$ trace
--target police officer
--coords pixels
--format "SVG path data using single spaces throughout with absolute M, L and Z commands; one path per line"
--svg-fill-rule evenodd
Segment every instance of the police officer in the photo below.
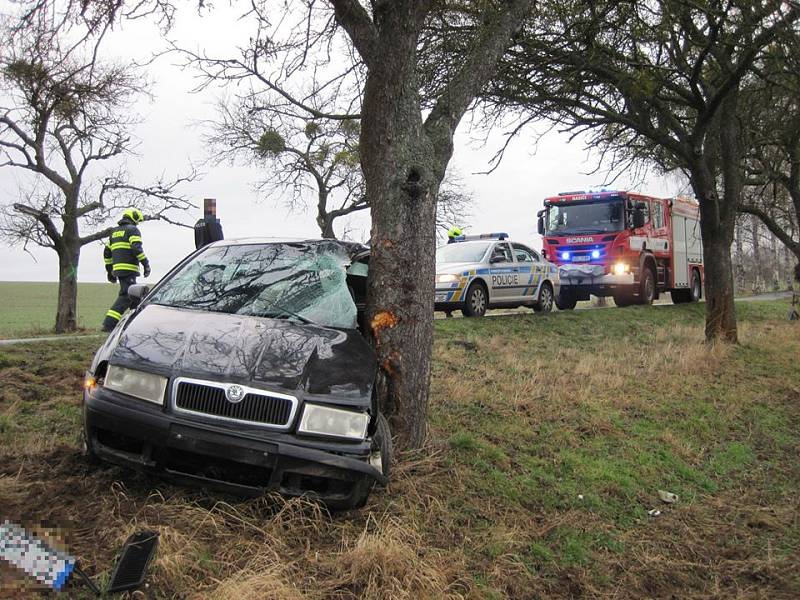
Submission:
M 128 288 L 136 282 L 136 278 L 139 274 L 139 264 L 142 263 L 144 277 L 148 277 L 151 271 L 150 264 L 143 250 L 141 234 L 136 225 L 145 219 L 142 213 L 138 208 L 128 208 L 123 213 L 122 217 L 118 222 L 118 227 L 113 229 L 104 250 L 104 260 L 109 282 L 114 283 L 118 281 L 120 285 L 120 289 L 118 297 L 106 314 L 102 327 L 103 331 L 108 332 L 112 331 L 121 318 L 123 313 L 130 305 L 130 300 L 128 296 Z
M 452 226 L 448 231 L 448 244 L 455 242 L 457 237 L 462 235 L 462 229 L 457 226 Z

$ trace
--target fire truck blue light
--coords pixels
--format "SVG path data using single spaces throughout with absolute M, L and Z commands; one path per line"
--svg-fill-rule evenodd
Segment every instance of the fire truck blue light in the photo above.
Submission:
M 600 251 L 598 250 L 593 250 L 591 253 L 592 260 L 593 259 L 598 259 L 600 256 Z
M 569 260 L 570 256 L 570 253 L 568 252 L 562 252 L 561 256 L 562 260 L 566 260 L 565 261 Z

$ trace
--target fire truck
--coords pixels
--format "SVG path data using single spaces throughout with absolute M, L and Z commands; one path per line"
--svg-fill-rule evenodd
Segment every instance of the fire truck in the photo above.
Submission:
M 573 309 L 579 300 L 588 300 L 590 296 L 613 297 L 617 305 L 650 304 L 663 292 L 670 292 L 673 303 L 697 302 L 701 298 L 704 280 L 703 257 L 698 205 L 694 200 L 683 198 L 662 199 L 632 192 L 603 190 L 596 192 L 569 192 L 546 198 L 543 209 L 538 214 L 538 232 L 543 238 L 543 253 L 548 260 L 558 265 L 561 285 L 555 304 L 562 310 Z

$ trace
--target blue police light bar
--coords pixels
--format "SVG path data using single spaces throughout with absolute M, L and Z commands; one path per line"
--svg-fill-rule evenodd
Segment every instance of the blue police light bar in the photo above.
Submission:
M 506 240 L 509 237 L 507 233 L 503 232 L 494 232 L 492 233 L 487 233 L 472 235 L 463 235 L 455 237 L 454 241 L 458 242 L 461 241 L 470 241 L 488 239 Z

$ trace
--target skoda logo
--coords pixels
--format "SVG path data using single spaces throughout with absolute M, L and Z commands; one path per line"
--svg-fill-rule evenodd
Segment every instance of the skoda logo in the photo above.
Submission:
M 226 397 L 229 402 L 233 403 L 237 403 L 241 402 L 245 395 L 244 389 L 238 385 L 230 385 L 226 390 Z

